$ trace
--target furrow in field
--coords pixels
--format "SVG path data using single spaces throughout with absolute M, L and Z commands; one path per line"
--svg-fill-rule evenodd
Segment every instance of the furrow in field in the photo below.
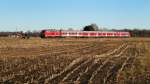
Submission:
M 115 50 L 117 51 L 109 55 L 111 56 L 105 59 L 107 60 L 105 60 L 101 63 L 103 64 L 99 66 L 96 70 L 97 71 L 94 71 L 90 79 L 89 78 L 89 83 L 91 84 L 95 83 L 93 84 L 104 84 L 104 79 L 108 72 L 112 67 L 113 65 L 114 67 L 114 64 L 112 60 L 112 59 L 116 59 L 116 57 L 120 57 L 126 50 L 128 47 L 129 46 L 125 45 L 121 47 Z
M 84 56 L 86 56 L 86 58 L 88 58 L 88 59 L 93 56 L 91 56 L 95 54 L 98 53 L 99 50 L 100 48 L 98 47 L 94 49 L 91 48 L 91 50 L 89 51 L 88 52 L 86 51 L 86 52 L 84 52 L 85 54 L 83 54 L 83 56 L 81 57 L 80 60 L 81 58 L 85 58 Z M 68 73 L 62 72 L 62 73 L 65 73 L 65 76 L 62 76 L 62 75 L 57 75 L 57 77 L 53 77 L 50 79 L 49 80 L 56 80 L 57 79 L 57 77 L 60 77 L 60 80 L 59 81 L 57 81 L 57 83 L 60 82 L 61 80 L 63 80 L 64 77 L 67 76 Z M 77 68 L 78 66 L 72 70 L 72 71 Z M 74 67 L 74 65 L 72 65 L 71 67 Z M 68 68 L 64 69 L 67 70 Z M 89 56 L 87 55 L 90 54 Z M 69 73 L 71 73 L 70 71 Z M 54 82 L 52 82 L 53 84 Z M 105 49 L 104 49 L 105 50 Z M 89 58 L 88 57 L 89 57 Z M 75 61 L 75 60 L 74 60 Z M 87 60 L 86 61 L 87 61 Z
M 95 70 L 96 69 L 97 69 L 100 64 L 100 62 L 99 64 L 100 59 L 96 60 L 98 59 L 94 59 L 91 64 L 90 64 L 87 66 L 85 66 L 86 62 L 85 61 L 85 65 L 84 63 L 81 68 L 81 65 L 74 69 L 72 72 L 68 73 L 68 75 L 63 78 L 62 82 L 65 83 L 66 80 L 66 83 L 72 82 L 72 84 L 75 80 L 75 82 L 82 81 L 79 83 L 85 83 L 83 84 L 88 83 L 88 81 L 91 77 L 93 73 Z M 114 52 L 117 53 L 117 49 L 116 48 L 113 52 L 114 54 Z M 120 49 L 124 46 L 126 45 L 123 45 L 118 48 L 119 49 Z M 85 68 L 82 68 L 83 67 Z M 79 73 L 81 74 L 78 74 Z

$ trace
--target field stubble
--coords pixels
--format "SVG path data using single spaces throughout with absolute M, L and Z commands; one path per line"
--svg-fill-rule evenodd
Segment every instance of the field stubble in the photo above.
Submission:
M 150 64 L 149 60 L 150 50 L 149 41 L 147 40 L 142 42 L 138 39 L 132 38 L 134 39 L 116 39 L 118 40 L 112 39 L 103 39 L 105 40 L 99 39 L 57 39 L 47 40 L 49 39 L 43 40 L 39 39 L 23 40 L 16 39 L 11 43 L 12 39 L 4 38 L 0 38 L 1 47 L 0 48 L 1 59 L 0 62 L 0 83 L 14 83 L 18 84 L 23 83 L 50 84 L 68 84 L 72 83 L 77 84 L 136 84 L 150 84 L 150 69 L 148 64 Z M 17 47 L 17 43 L 22 43 L 20 44 Z M 143 80 L 138 80 L 141 78 Z M 4 44 L 2 44 L 5 43 L 5 47 Z

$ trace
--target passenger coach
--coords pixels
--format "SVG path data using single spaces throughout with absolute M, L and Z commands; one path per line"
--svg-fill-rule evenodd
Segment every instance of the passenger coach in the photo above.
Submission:
M 130 37 L 130 33 L 128 32 L 109 32 L 95 31 L 53 31 L 45 30 L 41 32 L 41 36 L 46 38 L 51 37 Z

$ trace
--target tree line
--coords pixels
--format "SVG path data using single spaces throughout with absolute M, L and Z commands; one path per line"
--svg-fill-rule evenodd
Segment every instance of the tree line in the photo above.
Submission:
M 144 30 L 134 29 L 124 29 L 120 30 L 115 30 L 117 31 L 121 31 L 130 32 L 130 33 L 132 37 L 150 37 L 150 30 L 142 29 Z
M 30 31 L 24 32 L 21 31 L 17 32 L 0 32 L 0 37 L 16 36 L 20 36 L 27 37 L 25 36 L 30 37 L 38 37 L 42 35 L 40 34 L 44 31 Z M 129 32 L 131 35 L 131 37 L 150 37 L 150 30 L 142 29 L 144 30 L 136 29 L 121 29 L 119 30 L 115 29 L 111 29 L 106 31 L 112 31 L 117 32 L 121 31 L 122 32 Z M 92 25 L 88 25 L 84 27 L 83 27 L 82 31 L 105 31 L 107 30 L 99 29 L 99 27 L 95 24 L 90 24 Z M 70 30 L 70 29 L 71 28 L 67 29 Z M 71 29 L 72 31 L 74 30 L 72 29 Z M 56 30 L 55 28 L 54 30 Z

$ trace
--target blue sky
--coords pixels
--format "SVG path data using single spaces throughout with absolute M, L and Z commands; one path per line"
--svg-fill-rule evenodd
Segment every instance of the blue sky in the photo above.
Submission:
M 92 23 L 96 23 L 97 25 L 101 27 L 105 27 L 110 29 L 112 28 L 116 29 L 129 28 L 134 29 L 132 28 L 136 28 L 145 29 L 143 28 L 149 29 L 150 27 L 150 0 L 0 0 L 0 31 L 6 31 L 25 30 L 23 31 L 30 30 L 39 30 L 47 28 L 58 28 L 56 29 L 63 28 L 69 28 L 80 29 L 84 26 Z

